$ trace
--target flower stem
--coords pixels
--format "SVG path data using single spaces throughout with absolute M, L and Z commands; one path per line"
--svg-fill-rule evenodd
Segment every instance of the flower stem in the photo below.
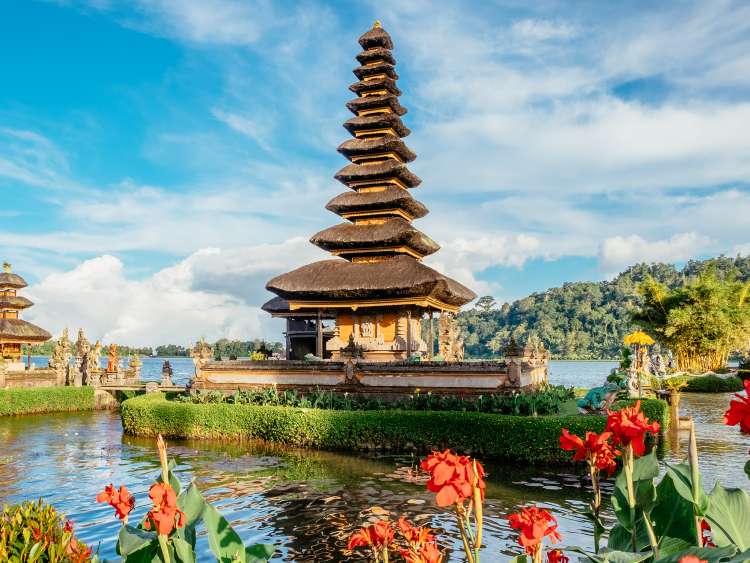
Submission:
M 698 506 L 700 477 L 698 461 L 698 454 L 695 427 L 694 421 L 690 427 L 689 448 L 689 456 L 688 456 L 691 474 L 691 481 L 693 501 L 693 507 L 695 524 L 696 542 L 698 547 L 703 547 L 703 537 L 701 525 L 702 521 L 702 517 L 698 512 Z
M 482 543 L 483 512 L 481 492 L 478 486 L 478 472 L 476 459 L 473 463 L 474 477 L 474 481 L 472 484 L 472 488 L 474 504 L 474 512 L 476 528 L 476 534 L 474 542 L 474 551 L 475 563 L 480 563 L 480 551 Z
M 166 447 L 166 443 L 161 434 L 159 434 L 157 438 L 157 448 L 159 456 L 161 466 L 162 474 L 162 480 L 164 484 L 169 484 L 169 475 L 167 454 Z
M 623 448 L 623 470 L 625 474 L 628 499 L 628 505 L 630 510 L 631 532 L 631 537 L 632 549 L 634 552 L 638 551 L 637 546 L 637 540 L 635 516 L 635 508 L 636 504 L 633 479 L 633 453 L 632 446 L 629 444 Z
M 594 498 L 592 502 L 592 512 L 594 519 L 594 533 L 595 553 L 599 554 L 600 546 L 600 526 L 599 515 L 601 504 L 601 491 L 599 475 L 599 471 L 593 462 L 589 462 L 590 475 L 594 494 Z
M 388 545 L 384 546 L 382 554 L 383 554 L 383 563 L 389 563 L 389 558 L 388 549 Z
M 454 506 L 456 511 L 457 519 L 463 545 L 467 560 L 467 563 L 475 563 L 469 543 L 466 527 L 464 522 L 463 505 L 457 502 Z
M 165 563 L 172 563 L 169 555 L 168 545 L 167 543 L 168 539 L 166 535 L 158 535 L 158 542 L 160 546 L 163 558 Z
M 645 511 L 642 511 L 643 516 L 650 543 L 652 548 L 653 554 L 653 560 L 659 560 L 659 548 L 658 543 L 653 527 L 649 518 Z

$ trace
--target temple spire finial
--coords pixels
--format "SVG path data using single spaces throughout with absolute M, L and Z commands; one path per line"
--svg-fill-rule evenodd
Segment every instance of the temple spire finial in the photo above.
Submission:
M 3 264 L 3 271 L 6 273 L 11 273 L 12 268 L 11 264 L 7 261 L 4 261 Z
M 382 28 L 380 20 L 375 20 L 374 25 L 373 23 L 373 28 Z

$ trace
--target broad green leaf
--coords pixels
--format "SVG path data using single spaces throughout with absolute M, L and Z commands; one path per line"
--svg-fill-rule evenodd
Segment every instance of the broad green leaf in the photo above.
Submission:
M 159 549 L 158 542 L 154 541 L 152 544 L 148 544 L 141 549 L 137 550 L 122 558 L 122 563 L 160 563 L 161 559 Z
M 638 553 L 627 551 L 623 551 L 607 549 L 602 550 L 599 554 L 590 553 L 579 547 L 568 547 L 567 551 L 576 552 L 583 555 L 591 561 L 597 563 L 636 563 L 647 560 L 652 557 L 652 551 L 647 551 Z
M 730 559 L 725 561 L 724 563 L 746 563 L 750 561 L 750 549 L 740 553 L 736 554 Z
M 731 546 L 720 548 L 700 548 L 694 547 L 678 552 L 674 552 L 660 557 L 656 563 L 678 563 L 681 558 L 690 555 L 694 555 L 701 560 L 705 560 L 709 563 L 717 562 L 735 554 L 737 550 Z
M 607 546 L 610 551 L 630 551 L 632 547 L 631 532 L 618 523 L 611 529 L 608 540 Z M 637 519 L 636 530 L 637 530 L 636 541 L 639 552 L 650 547 L 650 542 L 646 528 L 642 521 L 642 516 Z
M 176 557 L 178 563 L 195 563 L 196 560 L 193 547 L 186 541 L 178 537 L 173 537 L 171 541 Z
M 687 498 L 677 490 L 680 486 L 684 488 L 684 484 L 677 475 L 673 475 L 669 470 L 657 487 L 657 500 L 650 514 L 656 536 L 660 538 L 664 537 L 677 538 L 688 543 L 682 550 L 690 546 L 696 546 L 697 539 L 692 499 L 692 495 Z
M 236 561 L 238 558 L 241 563 L 245 563 L 245 548 L 239 536 L 233 529 L 227 520 L 210 504 L 206 502 L 203 513 L 203 520 L 208 534 L 209 544 L 212 552 L 220 563 L 226 563 Z
M 686 464 L 672 465 L 667 464 L 667 474 L 672 480 L 677 493 L 682 497 L 695 505 L 699 515 L 705 515 L 708 508 L 709 501 L 700 481 L 700 474 L 699 478 L 697 498 L 693 498 L 693 493 L 692 480 L 690 466 Z
M 673 553 L 683 552 L 696 547 L 695 545 L 680 538 L 666 537 L 659 538 L 659 555 L 661 559 Z
M 117 548 L 117 553 L 124 557 L 143 548 L 147 545 L 156 541 L 157 537 L 156 532 L 150 532 L 128 525 L 123 525 L 120 530 L 118 537 Z
M 633 476 L 634 494 L 637 508 L 636 513 L 643 511 L 649 512 L 653 506 L 656 496 L 656 490 L 652 480 L 659 475 L 659 467 L 655 449 L 648 454 L 635 460 L 633 468 Z M 626 529 L 632 529 L 631 516 L 627 498 L 627 486 L 625 472 L 621 470 L 615 481 L 615 489 L 611 500 L 618 520 Z
M 750 549 L 750 498 L 745 491 L 738 489 L 726 489 L 717 483 L 709 496 L 710 503 L 706 518 L 711 526 L 713 541 L 720 547 L 734 544 L 741 552 Z
M 188 487 L 178 498 L 178 506 L 185 514 L 186 525 L 194 525 L 202 515 L 206 502 L 200 491 L 193 480 Z
M 651 452 L 635 460 L 633 470 L 633 480 L 638 481 L 651 480 L 659 476 L 659 465 L 655 448 Z
M 246 557 L 246 563 L 265 563 L 272 557 L 276 549 L 273 544 L 255 544 L 245 549 Z

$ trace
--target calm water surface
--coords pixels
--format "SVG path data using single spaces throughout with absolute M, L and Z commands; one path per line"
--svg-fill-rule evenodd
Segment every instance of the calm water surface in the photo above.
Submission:
M 460 550 L 451 517 L 436 509 L 422 482 L 418 482 L 411 472 L 418 460 L 408 455 L 360 456 L 290 449 L 252 443 L 225 444 L 197 441 L 172 441 L 169 452 L 179 461 L 178 473 L 185 484 L 194 477 L 207 497 L 230 519 L 246 543 L 260 541 L 279 545 L 276 561 L 339 561 L 355 559 L 344 550 L 347 537 L 355 527 L 388 511 L 393 519 L 402 514 L 438 529 L 445 548 Z M 100 555 L 114 559 L 114 540 L 119 528 L 109 508 L 92 501 L 106 483 L 124 484 L 134 491 L 139 504 L 135 517 L 139 517 L 147 510 L 147 488 L 159 471 L 152 441 L 123 436 L 118 415 L 111 413 L 90 413 L 0 418 L 0 503 L 43 497 L 76 521 L 80 537 L 91 544 L 101 541 Z M 505 517 L 525 503 L 534 502 L 551 510 L 558 517 L 565 544 L 591 545 L 591 526 L 580 513 L 590 498 L 586 480 L 574 470 L 489 465 L 485 559 L 492 562 L 519 551 Z M 710 488 L 718 478 L 724 485 L 748 488 L 742 468 L 750 445 L 750 439 L 720 423 L 730 395 L 684 395 L 682 411 L 695 417 L 705 485 Z M 566 372 L 553 363 L 552 381 L 579 386 L 599 383 L 610 369 L 604 362 L 596 374 L 590 361 L 581 363 L 578 377 L 572 362 L 563 362 Z M 687 436 L 667 436 L 665 460 L 672 463 L 683 460 Z M 203 560 L 209 560 L 207 542 L 203 536 L 198 539 Z M 456 553 L 449 560 L 462 560 Z

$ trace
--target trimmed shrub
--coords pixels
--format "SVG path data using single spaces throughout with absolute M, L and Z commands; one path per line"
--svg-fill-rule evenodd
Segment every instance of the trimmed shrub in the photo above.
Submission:
M 686 387 L 681 390 L 684 392 L 707 393 L 718 393 L 737 392 L 743 390 L 743 383 L 741 378 L 735 376 L 725 377 L 721 377 L 714 375 L 706 375 L 702 376 L 681 376 L 670 379 L 683 381 L 687 383 Z
M 570 453 L 562 451 L 558 445 L 562 427 L 582 436 L 587 431 L 602 432 L 607 420 L 602 416 L 516 416 L 469 412 L 384 410 L 380 411 L 354 411 L 232 404 L 192 404 L 167 401 L 161 393 L 153 393 L 125 401 L 120 407 L 124 431 L 133 435 L 153 436 L 159 433 L 176 438 L 257 439 L 293 446 L 352 451 L 374 449 L 421 452 L 447 448 L 481 457 L 533 464 L 540 463 L 570 462 Z
M 25 388 L 0 390 L 0 416 L 60 412 L 85 411 L 94 409 L 94 387 L 40 387 L 38 388 Z

